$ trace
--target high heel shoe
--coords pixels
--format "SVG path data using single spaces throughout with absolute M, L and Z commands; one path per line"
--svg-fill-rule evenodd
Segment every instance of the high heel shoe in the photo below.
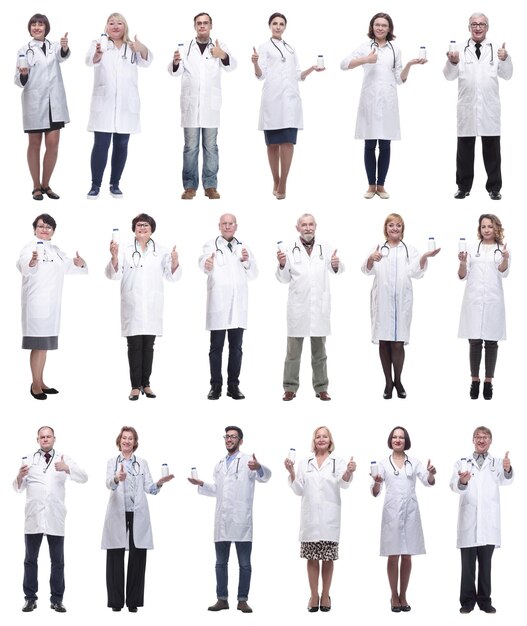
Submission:
M 383 393 L 383 398 L 386 399 L 391 399 L 393 394 L 393 389 L 394 385 L 392 381 L 391 385 L 386 385 L 385 389 Z
M 132 401 L 137 401 L 139 398 L 139 393 L 136 395 L 131 393 L 128 397 L 129 400 Z M 135 388 L 131 390 L 134 391 Z M 139 389 L 138 390 L 139 392 Z
M 317 605 L 313 606 L 310 605 L 311 599 L 311 597 L 308 602 L 307 610 L 311 613 L 318 612 L 319 608 L 318 604 L 319 600 L 317 600 Z
M 331 609 L 331 597 L 329 596 L 328 595 L 330 603 L 329 605 L 320 605 L 320 611 L 323 612 L 329 612 Z
M 157 397 L 156 394 L 155 394 L 151 392 L 146 392 L 144 387 L 141 387 L 140 392 L 141 390 L 141 394 L 146 395 L 147 398 L 155 398 Z
M 493 387 L 491 382 L 484 382 L 483 389 L 483 399 L 488 400 L 492 399 L 493 395 Z
M 405 399 L 407 396 L 406 392 L 404 388 L 401 383 L 397 384 L 394 384 L 397 392 L 397 397 L 403 399 Z
M 32 397 L 38 400 L 46 400 L 47 398 L 46 394 L 43 392 L 35 394 L 32 389 L 32 383 L 30 386 L 30 393 Z
M 479 380 L 477 381 L 473 381 L 471 382 L 470 391 L 470 398 L 472 399 L 476 399 L 479 397 L 480 387 L 480 382 Z

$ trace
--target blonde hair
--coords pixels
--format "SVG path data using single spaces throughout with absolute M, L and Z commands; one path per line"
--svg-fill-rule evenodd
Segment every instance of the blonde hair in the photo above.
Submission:
M 494 234 L 495 240 L 499 245 L 503 245 L 504 231 L 501 221 L 496 215 L 488 213 L 490 214 L 482 214 L 479 219 L 478 226 L 478 231 L 477 235 L 479 240 L 482 240 L 481 229 L 482 222 L 485 218 L 492 222 L 494 229 Z
M 402 227 L 401 237 L 401 241 L 403 240 L 404 236 L 405 224 L 403 219 L 400 214 L 394 213 L 390 213 L 386 218 L 384 224 L 384 235 L 387 240 L 388 238 L 387 226 L 390 221 L 398 220 L 401 223 Z
M 127 44 L 132 42 L 129 36 L 129 29 L 128 24 L 126 20 L 122 14 L 118 13 L 113 13 L 108 17 L 105 28 L 105 32 L 107 32 L 108 24 L 110 20 L 115 19 L 123 22 L 124 26 L 123 42 Z M 113 41 L 110 36 L 109 35 L 109 39 Z
M 316 436 L 318 432 L 322 429 L 326 430 L 328 434 L 330 440 L 328 449 L 329 453 L 333 452 L 335 448 L 335 445 L 333 439 L 332 434 L 330 430 L 327 426 L 320 426 L 315 429 L 313 433 L 312 440 L 311 450 L 314 452 L 316 451 L 315 442 Z

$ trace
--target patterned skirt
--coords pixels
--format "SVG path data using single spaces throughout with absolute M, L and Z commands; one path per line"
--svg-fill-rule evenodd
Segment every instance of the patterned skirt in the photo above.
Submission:
M 300 557 L 311 560 L 333 561 L 338 559 L 338 542 L 326 541 L 318 541 L 316 542 L 301 542 L 300 553 Z

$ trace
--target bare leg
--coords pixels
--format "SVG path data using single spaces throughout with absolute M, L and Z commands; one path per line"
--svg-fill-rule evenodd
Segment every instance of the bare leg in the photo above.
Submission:
M 322 587 L 321 598 L 320 602 L 322 606 L 331 607 L 330 588 L 331 586 L 334 568 L 334 561 L 330 560 L 331 561 L 322 561 Z
M 292 161 L 294 150 L 294 144 L 288 143 L 280 144 L 280 152 L 279 150 L 280 158 L 280 175 L 279 184 L 277 189 L 277 193 L 285 195 L 286 191 L 287 180 Z
M 47 350 L 31 350 L 30 355 L 30 366 L 32 374 L 32 389 L 33 393 L 38 394 L 43 392 L 43 372 L 46 361 L 47 354 Z
M 27 160 L 34 189 L 40 189 L 41 185 L 40 180 L 40 151 L 42 139 L 42 133 L 28 133 L 28 141 Z
M 307 570 L 311 596 L 310 597 L 309 606 L 311 607 L 318 606 L 319 600 L 318 590 L 319 572 L 319 561 L 315 560 L 307 559 Z
M 49 187 L 49 182 L 57 161 L 59 140 L 60 140 L 60 130 L 53 130 L 45 133 L 45 144 L 46 148 L 43 161 L 42 187 L 45 188 Z
M 273 179 L 273 193 L 276 193 L 280 180 L 280 144 L 269 144 L 267 148 L 268 159 Z
M 401 555 L 400 578 L 400 591 L 399 596 L 400 604 L 403 606 L 409 605 L 406 598 L 406 592 L 408 587 L 412 566 L 411 555 Z
M 388 556 L 387 567 L 387 571 L 391 593 L 391 602 L 392 606 L 400 606 L 401 603 L 399 599 L 398 587 L 399 569 L 399 555 L 392 555 Z

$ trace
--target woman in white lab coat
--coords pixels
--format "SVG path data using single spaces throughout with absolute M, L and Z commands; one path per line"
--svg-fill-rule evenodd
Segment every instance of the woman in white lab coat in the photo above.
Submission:
M 371 292 L 370 305 L 372 336 L 372 342 L 379 345 L 379 354 L 385 379 L 384 399 L 391 399 L 394 386 L 399 398 L 406 398 L 406 392 L 401 382 L 401 378 L 405 355 L 405 345 L 409 342 L 413 303 L 412 279 L 422 278 L 427 268 L 427 259 L 439 254 L 440 248 L 435 248 L 420 255 L 415 248 L 403 242 L 405 222 L 399 214 L 392 213 L 385 218 L 384 229 L 385 243 L 374 248 L 362 266 L 363 274 L 375 276 Z
M 364 75 L 356 125 L 355 138 L 365 140 L 364 160 L 369 186 L 364 195 L 365 199 L 372 199 L 376 194 L 383 199 L 390 198 L 384 187 L 390 161 L 391 140 L 400 140 L 400 131 L 397 86 L 406 81 L 412 65 L 426 63 L 426 58 L 418 58 L 410 60 L 403 69 L 400 50 L 393 42 L 395 38 L 392 18 L 387 13 L 376 13 L 370 21 L 368 35 L 369 41 L 361 45 L 341 62 L 341 70 L 353 69 L 362 65 L 364 69 Z M 377 160 L 376 151 L 377 141 L 379 145 L 379 154 Z
M 47 396 L 57 394 L 58 390 L 45 384 L 43 375 L 48 350 L 57 350 L 61 316 L 62 289 L 65 274 L 87 274 L 86 261 L 77 253 L 72 260 L 61 250 L 51 243 L 56 227 L 56 221 L 49 214 L 40 214 L 33 222 L 34 237 L 21 251 L 17 266 L 22 275 L 22 348 L 30 350 L 30 364 L 32 375 L 30 390 L 31 396 L 38 400 L 46 400 Z
M 125 604 L 130 612 L 136 612 L 144 603 L 144 592 L 146 561 L 146 551 L 153 548 L 153 543 L 148 504 L 146 494 L 155 495 L 159 492 L 163 484 L 173 479 L 173 475 L 167 473 L 156 482 L 153 481 L 146 460 L 136 456 L 135 452 L 138 446 L 138 434 L 134 427 L 123 426 L 115 441 L 120 453 L 107 462 L 106 486 L 111 491 L 105 517 L 101 547 L 107 550 L 106 576 L 108 599 L 108 606 L 114 611 L 120 611 Z M 129 551 L 125 594 L 125 575 L 124 568 L 125 550 Z
M 282 39 L 288 21 L 282 13 L 273 13 L 270 17 L 268 23 L 271 33 L 271 38 L 259 47 L 258 51 L 253 48 L 252 62 L 257 80 L 264 80 L 259 118 L 259 129 L 264 131 L 269 163 L 273 179 L 273 193 L 277 199 L 285 199 L 287 180 L 293 156 L 298 130 L 303 128 L 302 104 L 298 84 L 314 71 L 322 71 L 326 68 L 314 65 L 301 72 L 295 49 Z
M 498 341 L 506 338 L 506 322 L 502 279 L 508 276 L 510 265 L 510 255 L 507 245 L 503 243 L 504 231 L 502 224 L 498 217 L 492 214 L 482 214 L 479 219 L 478 230 L 478 243 L 473 245 L 469 250 L 461 250 L 458 254 L 459 265 L 458 278 L 467 281 L 461 310 L 458 337 L 469 339 L 469 353 L 471 376 L 470 399 L 478 399 L 480 387 L 480 378 L 479 374 L 483 345 L 485 345 L 485 375 L 483 391 L 483 397 L 489 401 L 493 395 L 493 381 L 497 357 Z
M 136 38 L 130 40 L 127 21 L 120 13 L 114 13 L 109 16 L 104 32 L 99 40 L 93 41 L 86 57 L 86 65 L 94 67 L 94 84 L 91 102 L 88 130 L 94 132 L 94 144 L 91 156 L 92 186 L 87 195 L 88 199 L 96 199 L 99 195 L 111 141 L 113 145 L 111 161 L 110 192 L 113 198 L 120 199 L 123 195 L 118 185 L 126 163 L 130 133 L 140 133 L 140 101 L 139 97 L 137 68 L 150 66 L 153 57 L 150 50 Z
M 50 24 L 46 15 L 36 14 L 29 19 L 28 29 L 33 40 L 18 50 L 15 83 L 23 89 L 22 96 L 23 126 L 29 140 L 27 155 L 28 164 L 33 183 L 32 195 L 34 200 L 42 200 L 45 193 L 51 200 L 60 198 L 50 187 L 50 179 L 56 165 L 61 128 L 70 121 L 60 66 L 70 55 L 67 33 L 60 39 L 60 43 L 50 42 L 47 38 L 50 31 Z M 45 141 L 45 151 L 41 173 L 40 153 L 43 134 Z
M 171 282 L 178 281 L 182 274 L 175 245 L 171 251 L 157 244 L 150 236 L 156 231 L 156 222 L 151 216 L 141 213 L 132 220 L 132 230 L 135 234 L 133 242 L 127 245 L 120 255 L 118 242 L 114 238 L 110 245 L 111 258 L 105 272 L 108 279 L 121 280 L 121 322 L 122 336 L 127 337 L 131 385 L 129 400 L 137 401 L 141 392 L 148 398 L 156 398 L 150 386 L 155 338 L 163 334 L 163 307 L 164 303 L 163 278 Z
M 328 612 L 331 608 L 330 590 L 334 566 L 334 560 L 338 559 L 338 545 L 340 534 L 341 501 L 340 496 L 340 489 L 348 489 L 357 465 L 352 456 L 348 463 L 333 455 L 335 445 L 330 431 L 325 425 L 314 430 L 311 449 L 313 455 L 300 461 L 296 470 L 294 459 L 289 458 L 285 459 L 285 466 L 289 473 L 289 483 L 294 493 L 302 497 L 300 535 L 301 546 L 300 557 L 307 559 L 307 570 L 311 596 L 307 607 L 309 612 Z M 322 562 L 322 589 L 319 595 L 320 562 Z
M 429 460 L 426 467 L 418 460 L 408 456 L 405 452 L 411 448 L 411 441 L 406 428 L 396 426 L 390 433 L 387 444 L 392 451 L 391 455 L 379 464 L 372 463 L 372 477 L 374 481 L 371 490 L 374 497 L 378 496 L 384 483 L 386 487 L 381 527 L 380 556 L 388 556 L 387 571 L 391 593 L 391 611 L 396 612 L 409 612 L 411 608 L 407 601 L 406 594 L 412 566 L 411 555 L 425 554 L 424 540 L 418 503 L 416 498 L 415 487 L 417 477 L 426 486 L 434 486 L 436 470 Z

